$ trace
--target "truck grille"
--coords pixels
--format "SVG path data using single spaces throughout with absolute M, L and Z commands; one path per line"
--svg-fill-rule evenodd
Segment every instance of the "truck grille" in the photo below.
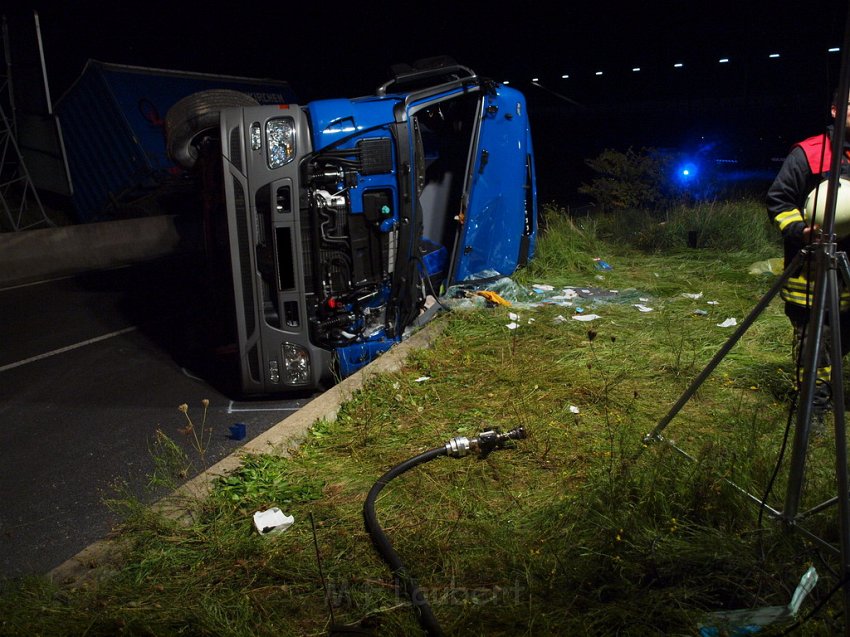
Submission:
M 243 309 L 245 320 L 245 335 L 244 342 L 250 342 L 253 338 L 256 328 L 256 314 L 253 287 L 252 267 L 250 249 L 250 240 L 248 234 L 248 214 L 244 189 L 237 179 L 233 177 L 234 201 L 234 206 L 236 221 L 238 249 L 239 271 Z M 258 383 L 260 379 L 258 354 L 256 346 L 248 353 L 249 370 L 253 380 Z
M 241 172 L 243 172 L 243 163 L 241 143 L 241 127 L 236 127 L 231 130 L 230 135 L 229 149 L 230 151 L 230 160 L 234 167 Z

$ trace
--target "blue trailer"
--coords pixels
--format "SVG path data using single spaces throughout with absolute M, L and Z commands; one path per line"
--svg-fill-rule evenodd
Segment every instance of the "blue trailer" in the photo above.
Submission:
M 191 94 L 212 89 L 230 89 L 249 95 L 259 104 L 293 103 L 296 99 L 287 81 L 258 79 L 121 65 L 89 60 L 80 76 L 55 104 L 55 111 L 64 144 L 71 181 L 72 199 L 78 222 L 89 222 L 113 218 L 120 208 L 156 190 L 180 172 L 166 152 L 164 125 L 165 114 L 177 101 Z

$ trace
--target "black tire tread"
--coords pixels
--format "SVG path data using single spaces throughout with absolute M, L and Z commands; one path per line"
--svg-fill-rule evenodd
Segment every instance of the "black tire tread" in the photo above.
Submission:
M 165 119 L 166 145 L 168 156 L 177 164 L 185 168 L 191 168 L 197 160 L 198 152 L 192 141 L 203 131 L 217 129 L 219 125 L 219 112 L 225 108 L 247 106 L 255 106 L 259 104 L 254 98 L 244 93 L 229 89 L 211 89 L 189 95 L 176 102 L 168 111 Z

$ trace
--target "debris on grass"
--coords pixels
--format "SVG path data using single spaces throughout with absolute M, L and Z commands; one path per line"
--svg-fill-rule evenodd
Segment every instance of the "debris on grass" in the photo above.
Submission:
M 818 574 L 812 565 L 803 575 L 788 605 L 784 606 L 771 606 L 731 611 L 719 611 L 710 614 L 710 625 L 702 624 L 698 625 L 700 637 L 719 637 L 723 635 L 746 635 L 760 632 L 762 628 L 781 621 L 786 621 L 795 618 L 804 600 L 814 588 L 818 580 Z
M 294 523 L 294 516 L 284 514 L 279 507 L 273 507 L 267 510 L 258 511 L 253 514 L 253 519 L 254 525 L 259 534 L 264 536 L 277 535 L 289 529 Z
M 587 322 L 595 320 L 601 318 L 599 315 L 591 313 L 592 314 L 583 314 L 575 315 L 571 318 L 578 321 Z

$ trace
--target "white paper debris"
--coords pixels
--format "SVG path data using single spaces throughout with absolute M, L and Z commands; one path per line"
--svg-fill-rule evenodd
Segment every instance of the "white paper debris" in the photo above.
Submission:
M 514 330 L 518 328 L 519 326 L 516 322 L 512 322 L 506 325 L 506 327 L 510 330 Z
M 535 322 L 535 318 L 531 317 L 533 318 L 529 318 L 527 322 L 529 325 Z
M 255 527 L 261 535 L 274 535 L 282 533 L 290 527 L 294 522 L 294 517 L 283 513 L 278 507 L 274 507 L 265 511 L 258 511 L 254 513 L 253 518 Z
M 729 327 L 737 325 L 737 322 L 735 318 L 727 318 L 726 320 L 721 323 L 717 324 L 717 326 L 722 328 Z
M 422 376 L 414 380 L 414 382 L 420 383 L 431 379 L 430 378 L 429 376 Z
M 519 315 L 515 313 L 509 311 L 508 316 L 510 320 L 515 322 L 519 320 Z
M 580 315 L 576 315 L 572 317 L 575 320 L 586 322 L 601 318 L 599 315 L 593 314 L 584 314 Z
M 639 300 L 642 303 L 646 303 L 650 300 L 648 298 L 644 297 L 639 297 L 638 301 Z
M 535 290 L 546 291 L 553 291 L 554 287 L 550 285 L 546 284 L 533 284 L 532 286 Z
M 707 301 L 707 304 L 710 305 L 715 306 L 713 305 L 717 305 L 720 303 L 717 301 Z
M 568 320 L 562 315 L 558 315 L 553 319 L 553 323 L 558 324 L 560 324 L 565 322 Z
M 580 411 L 578 407 L 574 405 L 570 405 L 569 410 L 572 413 L 576 414 L 580 413 Z
M 682 296 L 686 298 L 694 299 L 694 300 L 702 298 L 703 294 L 702 292 L 698 293 L 682 293 Z
M 634 307 L 636 307 L 640 312 L 644 312 L 644 313 L 653 311 L 653 308 L 640 304 L 635 304 Z

